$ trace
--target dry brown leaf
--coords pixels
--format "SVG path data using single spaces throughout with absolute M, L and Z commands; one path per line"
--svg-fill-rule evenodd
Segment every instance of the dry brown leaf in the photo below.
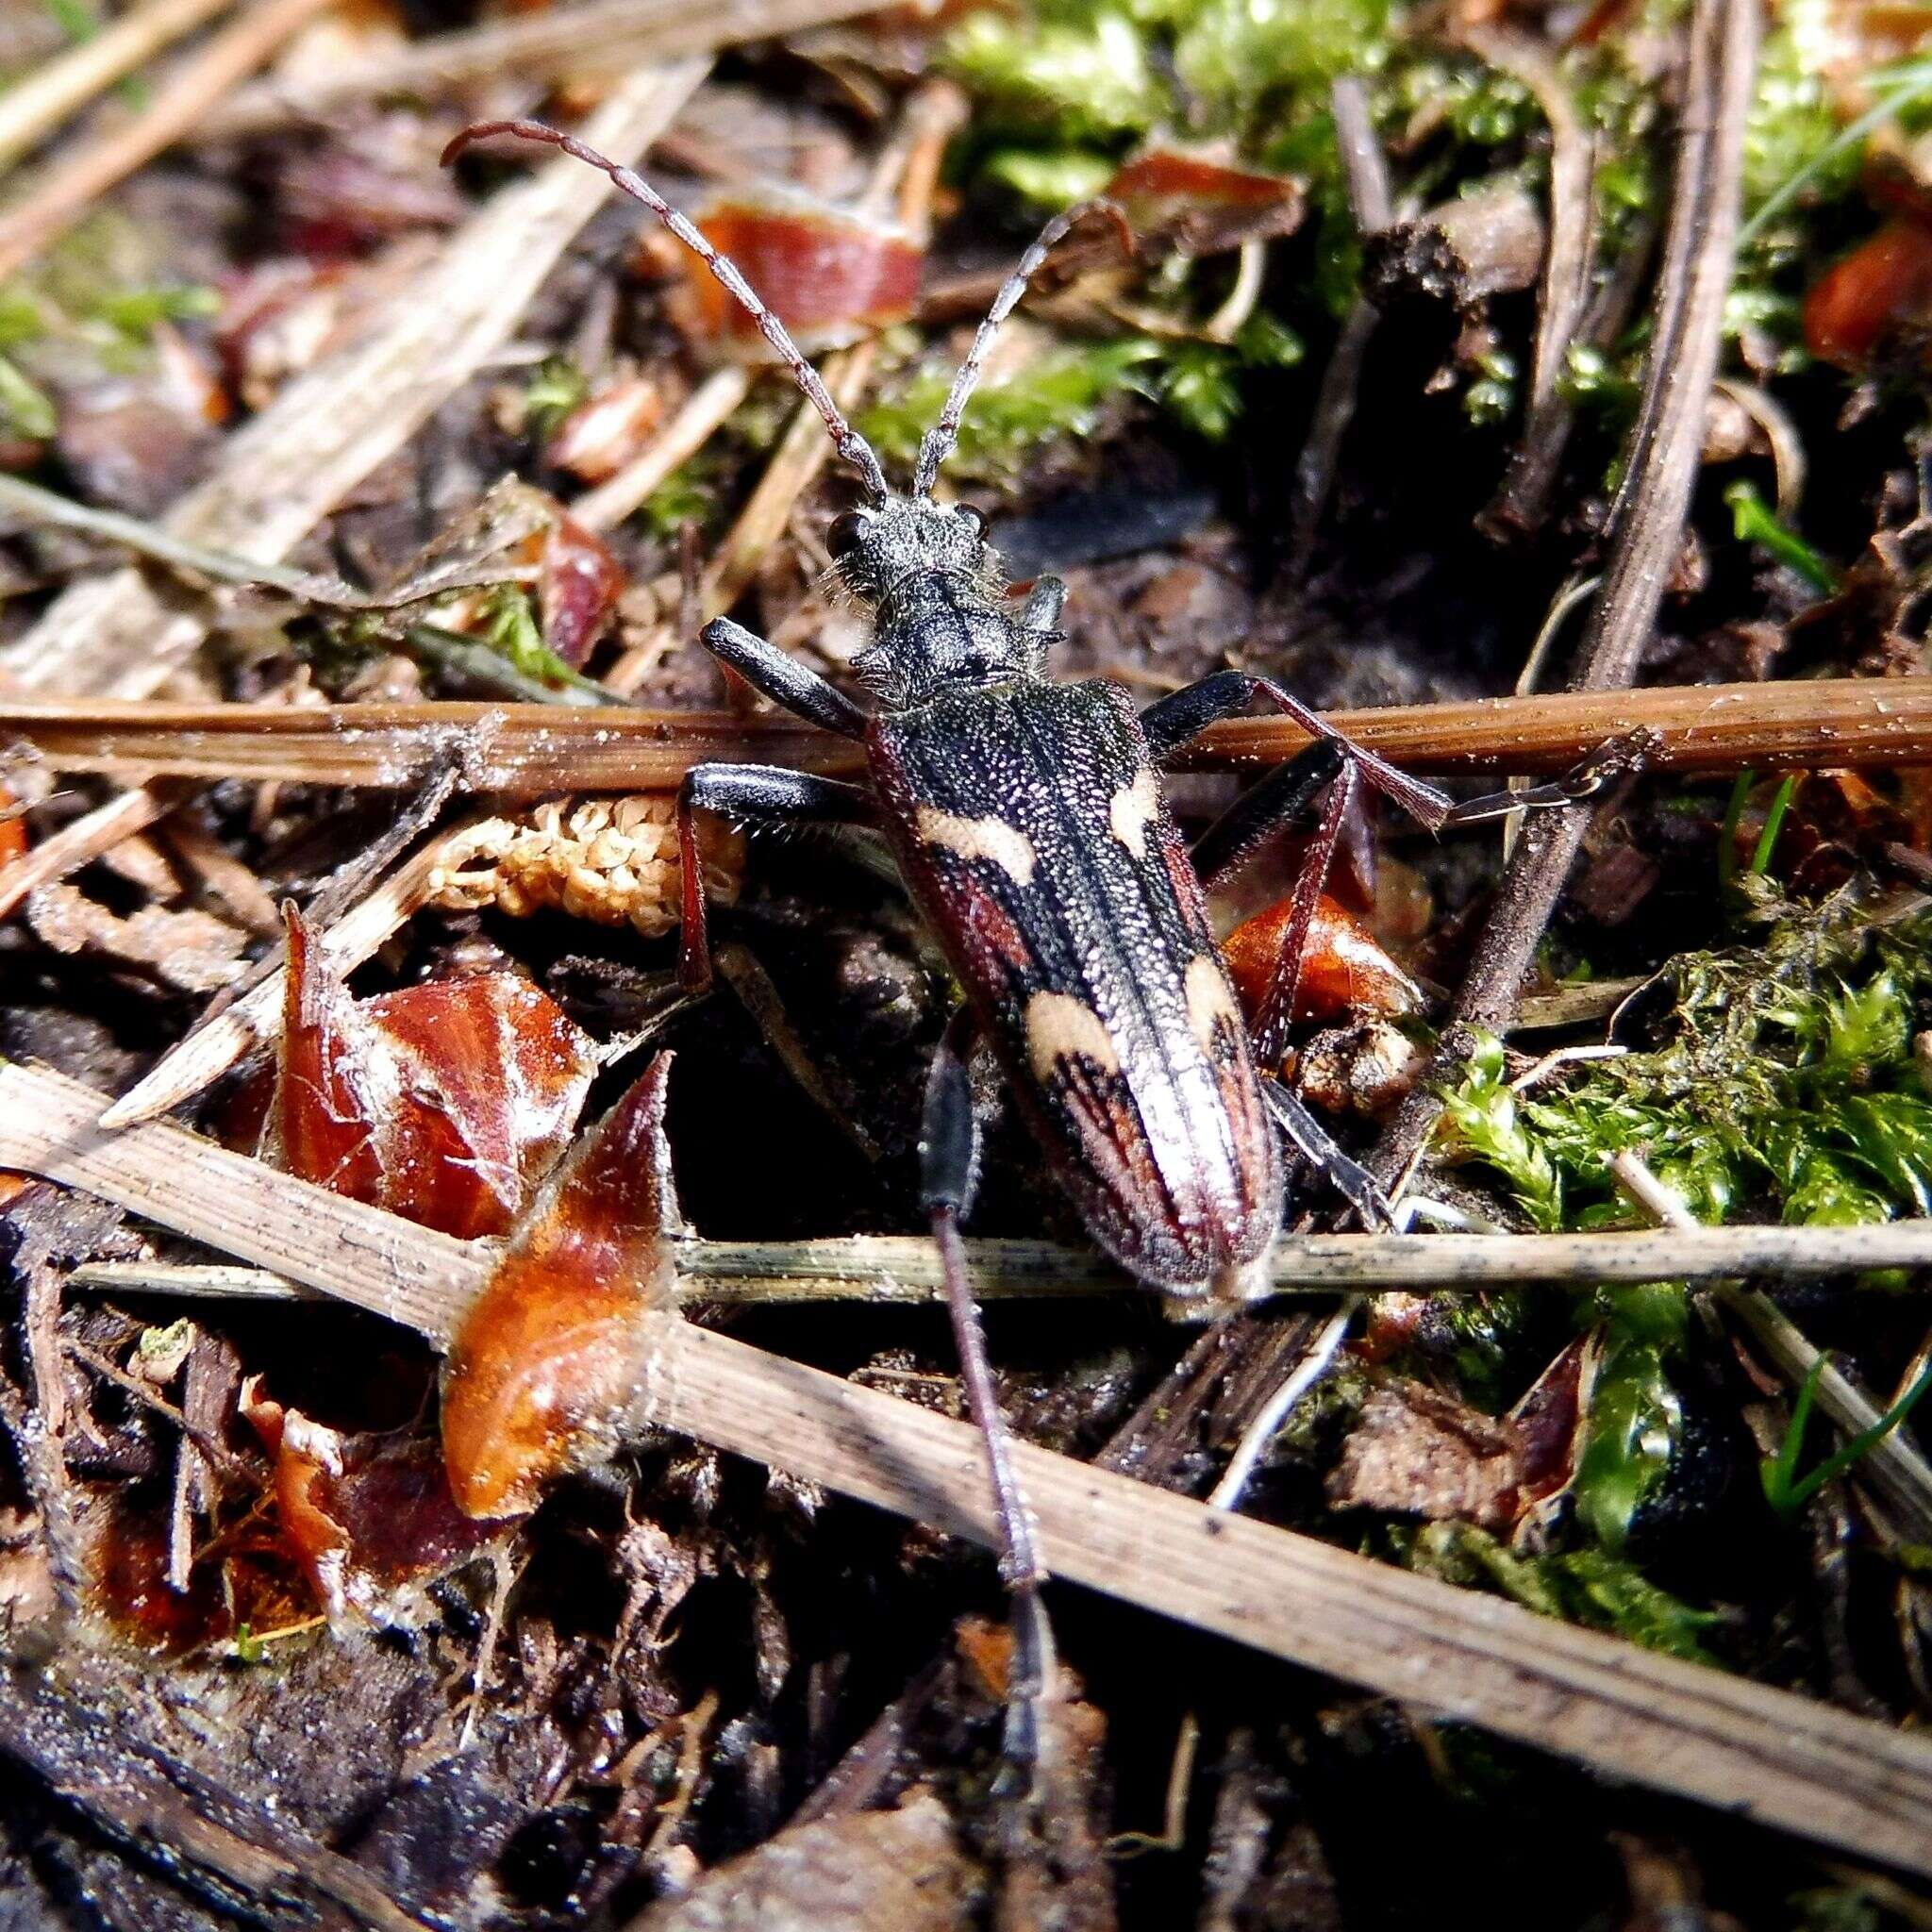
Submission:
M 25 903 L 25 918 L 36 936 L 54 951 L 69 955 L 92 954 L 133 969 L 171 990 L 193 993 L 208 993 L 231 983 L 241 974 L 247 934 L 201 910 L 147 906 L 124 918 L 71 885 L 54 882 L 34 891 Z
M 1437 1519 L 1460 1518 L 1492 1528 L 1506 1526 L 1513 1518 L 1515 1494 L 1523 1479 L 1521 1434 L 1512 1423 L 1487 1416 L 1418 1381 L 1386 1383 L 1373 1391 L 1326 1485 L 1330 1500 L 1340 1507 L 1363 1507 Z
M 661 1902 L 632 1922 L 631 1932 L 961 1932 L 977 1923 L 974 1907 L 981 1887 L 979 1869 L 960 1851 L 944 1807 L 928 1791 L 917 1791 L 893 1809 L 833 1817 L 784 1830 L 765 1844 L 707 1874 L 680 1899 Z

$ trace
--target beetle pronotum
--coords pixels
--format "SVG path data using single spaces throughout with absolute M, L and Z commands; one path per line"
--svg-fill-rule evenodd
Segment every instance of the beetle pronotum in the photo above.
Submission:
M 1257 1033 L 1267 1046 L 1291 1012 L 1306 930 L 1354 787 L 1366 781 L 1433 831 L 1524 807 L 1569 803 L 1603 782 L 1602 761 L 1553 785 L 1459 805 L 1345 740 L 1268 676 L 1224 669 L 1137 712 L 1124 687 L 1108 679 L 1056 685 L 1044 675 L 1065 587 L 1042 576 L 1016 607 L 977 510 L 932 494 L 997 331 L 1058 242 L 1102 203 L 1083 204 L 1051 220 L 999 291 L 919 452 L 909 491 L 898 492 L 774 314 L 727 258 L 636 174 L 545 124 L 478 123 L 456 138 L 444 158 L 496 134 L 550 144 L 602 171 L 701 258 L 790 370 L 859 481 L 863 501 L 833 524 L 834 567 L 874 627 L 857 667 L 873 710 L 727 617 L 705 626 L 703 645 L 780 707 L 864 745 L 869 783 L 860 786 L 770 766 L 715 763 L 691 769 L 678 791 L 684 981 L 701 989 L 711 973 L 695 813 L 702 808 L 741 822 L 844 824 L 882 832 L 967 996 L 934 1056 L 921 1145 L 923 1204 L 938 1244 L 968 1399 L 986 1445 L 1017 1633 L 1005 1749 L 1022 1774 L 1036 1755 L 1037 1704 L 1051 1667 L 1051 1638 L 1039 1591 L 1045 1578 L 1008 1448 L 959 1231 L 973 1196 L 978 1133 L 966 1058 L 981 1043 L 995 1057 L 1053 1170 L 1096 1242 L 1138 1279 L 1171 1294 L 1241 1297 L 1259 1277 L 1286 1206 L 1276 1123 L 1306 1147 L 1321 1130 L 1276 1084 L 1265 1081 L 1209 925 L 1203 890 L 1325 791 L 1328 795 Z M 1312 742 L 1257 783 L 1188 849 L 1169 812 L 1156 771 L 1209 725 L 1262 698 L 1309 731 Z

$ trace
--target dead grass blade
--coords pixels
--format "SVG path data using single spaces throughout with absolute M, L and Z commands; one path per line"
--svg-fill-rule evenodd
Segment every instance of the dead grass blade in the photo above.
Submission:
M 498 194 L 469 222 L 360 339 L 295 380 L 227 443 L 213 475 L 176 503 L 161 523 L 175 537 L 261 561 L 278 561 L 414 431 L 508 337 L 563 251 L 611 190 L 606 178 L 565 159 Z M 93 691 L 140 698 L 155 689 L 207 632 L 202 616 L 162 597 L 143 573 L 130 566 L 69 588 L 24 636 L 0 652 L 0 671 L 25 692 Z M 708 68 L 702 58 L 636 72 L 618 84 L 584 127 L 584 136 L 623 158 L 634 158 L 667 125 Z
M 6 280 L 68 227 L 102 194 L 151 159 L 191 128 L 241 79 L 262 65 L 278 47 L 323 9 L 329 0 L 262 0 L 243 12 L 163 81 L 150 105 L 123 125 L 84 145 L 37 176 L 29 191 L 0 214 L 0 280 Z
M 1579 1235 L 1294 1234 L 1281 1236 L 1274 1255 L 1269 1297 L 1328 1297 L 1340 1292 L 1488 1292 L 1503 1288 L 1574 1291 L 1577 1287 L 1677 1279 L 1698 1282 L 1751 1274 L 1806 1279 L 1932 1266 L 1932 1221 L 1912 1221 L 1851 1228 L 1757 1226 L 1699 1228 L 1690 1242 L 1650 1231 L 1604 1231 Z M 924 1236 L 854 1236 L 789 1241 L 685 1241 L 677 1249 L 681 1293 L 686 1301 L 764 1307 L 858 1301 L 875 1305 L 937 1306 L 943 1302 L 943 1283 L 931 1241 Z M 1094 1251 L 1019 1239 L 977 1238 L 966 1241 L 977 1293 L 989 1300 L 1074 1298 L 1146 1292 Z M 273 1299 L 305 1295 L 299 1284 L 269 1272 L 222 1265 L 109 1260 L 75 1269 L 70 1286 L 193 1297 Z M 1214 1320 L 1216 1309 L 1174 1301 L 1168 1311 L 1176 1322 Z
M 1932 1741 L 1807 1698 L 1653 1653 L 1024 1445 L 1017 1458 L 1054 1574 L 1300 1665 L 1456 1716 L 1616 1776 L 1685 1796 L 1918 1874 L 1932 1874 Z M 441 1339 L 488 1264 L 476 1251 L 159 1125 L 107 1136 L 94 1124 L 104 1097 L 55 1074 L 0 1068 L 0 1159 L 108 1198 L 166 1226 Z M 979 1440 L 970 1427 L 688 1324 L 671 1323 L 635 1415 L 639 1424 L 667 1427 L 987 1545 L 996 1541 Z
M 171 43 L 229 7 L 233 0 L 150 0 L 126 11 L 92 37 L 80 42 L 9 86 L 0 97 L 0 172 L 4 172 L 18 156 L 45 137 L 88 101 Z
M 166 775 L 394 788 L 416 782 L 441 760 L 460 758 L 465 789 L 525 796 L 671 789 L 695 762 L 744 758 L 841 776 L 859 771 L 861 750 L 790 719 L 719 711 L 444 703 L 340 706 L 312 711 L 268 705 L 139 704 L 112 701 L 0 703 L 0 740 L 25 742 L 58 771 L 139 779 Z M 1932 676 L 1535 694 L 1331 713 L 1330 723 L 1403 769 L 1441 776 L 1562 773 L 1609 741 L 1643 732 L 1651 738 L 1648 769 L 1697 775 L 1828 767 L 1870 769 L 1932 764 Z M 1199 769 L 1274 764 L 1304 746 L 1307 734 L 1284 718 L 1236 719 L 1212 728 L 1189 764 Z
M 324 117 L 353 103 L 403 95 L 432 95 L 504 74 L 533 83 L 646 60 L 665 60 L 715 52 L 737 42 L 777 37 L 874 11 L 878 0 L 724 0 L 700 8 L 686 0 L 596 0 L 591 4 L 499 20 L 471 29 L 430 37 L 360 60 L 338 62 L 328 72 L 289 80 L 268 79 L 235 92 L 194 131 L 198 140 L 224 141 Z

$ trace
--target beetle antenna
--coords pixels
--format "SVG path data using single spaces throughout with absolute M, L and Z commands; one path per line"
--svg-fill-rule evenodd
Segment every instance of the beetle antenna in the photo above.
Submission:
M 960 422 L 999 329 L 1024 295 L 1030 281 L 1063 238 L 1091 214 L 1105 214 L 1115 226 L 1125 253 L 1134 254 L 1134 235 L 1120 206 L 1108 199 L 1093 198 L 1071 207 L 1050 220 L 999 290 L 952 384 L 940 417 L 923 440 L 918 456 L 912 493 L 916 496 L 929 495 L 942 466 L 956 446 Z
M 633 170 L 615 161 L 569 134 L 541 122 L 521 119 L 479 122 L 464 128 L 444 148 L 441 160 L 447 166 L 474 143 L 506 134 L 553 146 L 605 174 L 620 191 L 651 209 L 679 242 L 701 258 L 718 282 L 748 313 L 825 425 L 841 458 L 858 473 L 867 493 L 876 503 L 891 494 L 879 458 L 849 422 L 774 312 L 753 290 L 736 264 L 715 248 L 689 219 L 676 210 Z

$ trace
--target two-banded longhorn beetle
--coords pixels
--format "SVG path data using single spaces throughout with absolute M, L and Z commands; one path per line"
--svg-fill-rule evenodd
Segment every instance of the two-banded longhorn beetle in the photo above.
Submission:
M 864 746 L 870 782 L 861 786 L 767 766 L 711 763 L 688 772 L 676 801 L 682 868 L 682 976 L 694 989 L 709 983 L 710 962 L 694 815 L 700 808 L 741 822 L 857 824 L 884 834 L 966 997 L 930 1069 L 921 1147 L 924 1205 L 939 1247 L 968 1399 L 985 1441 L 1017 1631 L 1006 1756 L 1023 1776 L 1036 1751 L 1037 1704 L 1051 1666 L 1051 1640 L 1039 1592 L 1044 1577 L 996 1399 L 959 1228 L 973 1197 L 978 1135 L 966 1057 L 980 1042 L 993 1053 L 1055 1174 L 1097 1243 L 1137 1278 L 1172 1295 L 1241 1297 L 1259 1285 L 1286 1205 L 1276 1123 L 1307 1149 L 1321 1130 L 1277 1085 L 1264 1079 L 1209 925 L 1203 887 L 1247 858 L 1269 834 L 1328 791 L 1282 960 L 1257 1029 L 1265 1045 L 1291 1010 L 1303 940 L 1354 786 L 1365 781 L 1431 829 L 1581 796 L 1602 780 L 1601 765 L 1557 784 L 1460 805 L 1350 742 L 1267 676 L 1225 669 L 1138 712 L 1124 686 L 1104 678 L 1057 685 L 1044 673 L 1065 590 L 1044 576 L 1016 607 L 977 510 L 932 495 L 996 332 L 1057 242 L 1097 203 L 1050 221 L 999 291 L 919 453 L 910 491 L 899 493 L 780 323 L 731 263 L 636 174 L 545 125 L 516 120 L 472 125 L 445 154 L 502 133 L 553 145 L 599 169 L 660 219 L 746 310 L 820 415 L 864 493 L 831 530 L 838 578 L 873 617 L 874 638 L 856 667 L 876 708 L 869 710 L 807 667 L 725 617 L 702 631 L 706 648 L 779 706 Z M 1189 850 L 1163 798 L 1158 769 L 1207 728 L 1262 698 L 1309 731 L 1312 742 L 1240 798 Z

